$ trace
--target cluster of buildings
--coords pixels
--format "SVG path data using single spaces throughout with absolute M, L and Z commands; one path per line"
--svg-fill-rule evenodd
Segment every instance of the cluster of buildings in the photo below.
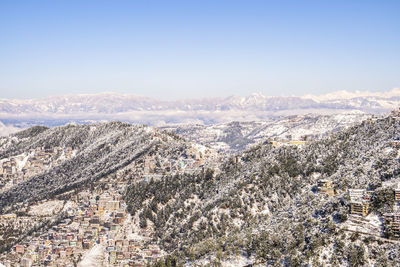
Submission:
M 361 217 L 367 216 L 369 212 L 369 208 L 372 196 L 374 193 L 374 191 L 368 191 L 364 189 L 348 189 L 348 194 L 350 206 L 350 214 L 353 215 L 363 216 Z M 319 192 L 324 193 L 330 196 L 334 196 L 335 192 L 334 191 L 334 187 L 332 181 L 327 179 L 322 179 L 318 181 L 317 186 Z
M 359 216 L 363 217 L 368 216 L 371 199 L 375 191 L 368 191 L 364 189 L 349 189 L 348 192 L 350 200 L 350 214 Z M 400 188 L 394 189 L 394 195 L 393 195 L 395 203 L 394 208 L 394 212 L 388 213 L 383 214 L 383 219 L 384 227 L 385 231 L 390 230 L 392 238 L 400 239 Z
M 371 201 L 373 196 L 375 192 L 364 189 L 348 189 L 349 207 L 350 205 L 349 213 L 353 216 L 351 220 L 353 223 L 356 222 L 363 224 L 369 221 L 362 218 L 365 217 L 369 214 Z M 393 195 L 395 203 L 394 208 L 394 213 L 389 213 L 383 214 L 383 226 L 386 232 L 389 228 L 391 235 L 390 233 L 390 238 L 400 239 L 400 186 L 394 190 L 394 195 Z M 318 192 L 324 193 L 330 196 L 334 196 L 334 188 L 331 180 L 325 179 L 320 179 L 317 184 Z M 369 227 L 364 226 L 365 229 Z
M 74 266 L 83 259 L 86 253 L 100 246 L 103 252 L 103 266 L 146 266 L 150 263 L 159 260 L 163 253 L 157 244 L 152 244 L 149 238 L 151 229 L 136 229 L 139 235 L 146 238 L 137 239 L 126 233 L 128 226 L 132 227 L 133 222 L 126 210 L 126 205 L 122 198 L 121 193 L 128 183 L 129 172 L 133 172 L 133 177 L 143 177 L 144 180 L 168 174 L 185 173 L 198 170 L 205 166 L 212 168 L 213 163 L 217 166 L 219 159 L 218 153 L 203 147 L 187 147 L 178 158 L 169 157 L 168 152 L 160 150 L 153 154 L 145 156 L 142 161 L 134 162 L 117 172 L 116 176 L 106 184 L 100 181 L 94 182 L 94 188 L 77 193 L 68 202 L 76 203 L 67 209 L 62 207 L 63 214 L 62 219 L 49 228 L 43 230 L 35 231 L 37 235 L 15 245 L 12 250 L 0 256 L 0 262 L 8 267 L 15 266 L 25 267 L 42 266 Z M 74 154 L 72 148 L 57 148 L 50 149 L 39 148 L 21 157 L 15 157 L 3 162 L 0 174 L 7 173 L 6 177 L 15 179 L 21 171 L 23 179 L 54 165 Z M 11 214 L 1 215 L 0 221 L 21 220 L 20 218 L 45 220 L 54 218 L 54 214 L 42 215 L 30 212 L 24 215 Z M 31 224 L 24 229 L 32 229 Z M 8 166 L 15 167 L 10 170 Z
M 146 266 L 147 262 L 155 261 L 161 257 L 161 251 L 157 245 L 146 245 L 141 241 L 124 238 L 120 232 L 127 215 L 125 205 L 121 195 L 109 190 L 93 198 L 89 193 L 79 195 L 79 203 L 83 203 L 82 208 L 76 208 L 68 213 L 72 214 L 36 237 L 31 238 L 14 246 L 11 252 L 7 253 L 5 257 L 0 256 L 0 260 L 5 266 L 10 267 L 18 266 L 22 267 L 45 266 L 72 266 L 81 260 L 84 254 L 96 245 L 100 245 L 104 247 L 104 261 L 110 266 Z M 16 217 L 16 215 L 12 214 L 7 216 Z
M 165 155 L 156 154 L 154 155 L 149 155 L 144 158 L 143 167 L 143 173 L 145 179 L 156 178 L 160 178 L 164 174 L 191 173 L 198 169 L 203 167 L 207 163 L 207 167 L 213 167 L 213 162 L 216 168 L 217 164 L 218 154 L 208 148 L 201 150 L 194 147 L 190 147 L 186 149 L 178 159 L 174 159 L 168 158 L 168 151 L 164 151 Z
M 400 239 L 400 208 L 399 210 L 400 202 L 400 188 L 396 188 L 394 192 L 395 208 L 395 212 L 391 213 L 388 213 L 384 214 L 384 218 L 385 226 L 389 229 L 390 229 L 392 233 L 394 238 Z
M 291 146 L 289 145 L 296 146 L 302 146 L 308 143 L 306 142 L 310 140 L 316 139 L 316 136 L 311 135 L 303 136 L 297 139 L 292 138 L 292 136 L 290 135 L 288 135 L 284 138 L 276 138 L 278 137 L 273 138 L 269 138 L 267 142 L 272 145 L 276 148 L 283 146 Z
M 64 158 L 68 158 L 72 156 L 73 152 L 72 147 L 63 148 L 59 147 L 49 148 L 39 147 L 35 149 L 31 149 L 28 153 L 13 157 L 5 159 L 0 162 L 0 187 L 6 185 L 10 186 L 15 185 L 27 179 L 32 176 L 41 172 L 52 164 L 57 164 Z
M 108 245 L 106 249 L 108 254 L 108 259 L 109 265 L 128 266 L 133 266 L 137 267 L 141 266 L 145 266 L 149 263 L 154 262 L 161 258 L 162 254 L 158 245 L 152 244 L 145 246 L 138 242 L 132 239 L 119 239 L 115 240 L 112 239 L 108 240 Z
M 281 147 L 279 146 L 292 145 L 297 146 L 304 145 L 308 142 L 304 140 L 279 140 L 277 141 L 272 141 L 271 144 L 276 148 Z

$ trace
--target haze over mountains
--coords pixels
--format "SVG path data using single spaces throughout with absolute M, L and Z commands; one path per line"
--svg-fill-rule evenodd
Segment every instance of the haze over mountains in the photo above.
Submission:
M 118 120 L 136 123 L 142 123 L 152 125 L 162 125 L 174 123 L 189 123 L 210 124 L 234 121 L 253 121 L 269 119 L 281 116 L 305 114 L 327 114 L 358 111 L 363 113 L 376 114 L 381 114 L 397 108 L 400 103 L 400 89 L 394 89 L 390 91 L 378 93 L 358 92 L 353 93 L 342 91 L 319 96 L 308 95 L 304 96 L 265 96 L 261 94 L 253 94 L 249 96 L 231 96 L 224 98 L 210 98 L 168 101 L 164 101 L 136 95 L 125 95 L 113 93 L 56 96 L 39 99 L 24 100 L 20 99 L 0 99 L 0 120 L 7 126 L 27 127 L 39 124 L 50 126 L 63 125 L 70 122 L 85 123 L 95 121 L 113 121 Z

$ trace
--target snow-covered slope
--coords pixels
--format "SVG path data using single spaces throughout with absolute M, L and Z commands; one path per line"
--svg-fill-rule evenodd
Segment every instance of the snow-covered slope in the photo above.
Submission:
M 344 113 L 329 115 L 310 115 L 288 116 L 273 120 L 245 122 L 234 122 L 209 125 L 190 124 L 180 125 L 170 125 L 159 128 L 169 131 L 171 131 L 188 139 L 193 142 L 195 142 L 210 146 L 215 149 L 226 152 L 237 152 L 245 149 L 254 144 L 262 142 L 269 138 L 276 139 L 291 139 L 298 140 L 301 138 L 308 137 L 308 139 L 319 138 L 333 132 L 346 128 L 362 121 L 372 116 L 370 115 L 358 112 L 344 112 Z
M 90 125 L 71 125 L 53 128 L 39 127 L 31 128 L 8 137 L 0 137 L 0 159 L 15 157 L 39 147 L 51 151 L 57 147 L 70 148 L 77 153 L 50 169 L 39 173 L 0 194 L 0 214 L 30 215 L 26 222 L 31 222 L 35 215 L 55 214 L 49 225 L 58 221 L 58 226 L 50 229 L 63 233 L 67 223 L 57 220 L 59 211 L 68 209 L 74 200 L 88 198 L 80 202 L 92 211 L 100 194 L 119 192 L 115 197 L 130 214 L 120 227 L 125 229 L 111 238 L 117 240 L 122 236 L 147 237 L 168 255 L 165 260 L 171 259 L 183 266 L 242 266 L 246 265 L 265 266 L 398 266 L 400 255 L 398 240 L 389 239 L 393 236 L 384 222 L 385 214 L 397 211 L 395 189 L 400 180 L 399 143 L 400 137 L 400 112 L 394 112 L 389 116 L 365 120 L 347 129 L 332 133 L 328 137 L 309 142 L 302 146 L 275 146 L 268 141 L 233 156 L 229 155 L 224 159 L 210 155 L 213 164 L 200 165 L 200 153 L 205 154 L 203 146 L 189 143 L 174 134 L 165 133 L 151 127 L 130 125 L 125 123 L 101 123 Z M 299 116 L 268 122 L 231 123 L 227 129 L 214 127 L 213 131 L 220 136 L 255 138 L 270 134 L 279 138 L 288 134 L 302 134 L 357 121 L 362 114 L 326 116 Z M 348 216 L 350 201 L 348 192 L 351 188 L 364 189 L 372 192 L 369 199 L 369 215 L 364 217 Z M 2 243 L 4 251 L 12 251 L 14 241 L 24 236 L 29 240 L 41 233 L 40 227 L 30 224 L 21 232 L 9 222 L 7 228 L 2 225 L 0 232 L 8 243 Z M 83 255 L 79 266 L 100 266 L 108 259 L 102 243 Z M 183 163 L 182 159 L 197 159 L 197 172 L 167 172 L 171 167 L 160 163 Z M 332 181 L 332 194 L 326 194 L 319 184 L 324 180 Z M 98 229 L 98 221 L 93 221 L 93 229 Z M 74 219 L 68 218 L 72 224 L 80 225 Z M 125 231 L 128 225 L 136 232 Z M 279 125 L 286 125 L 288 130 L 282 130 Z M 87 230 L 87 223 L 82 223 L 83 228 Z M 148 179 L 150 170 L 153 175 Z M 44 213 L 37 212 L 44 208 Z M 12 239 L 7 234 L 13 233 Z M 164 266 L 160 261 L 157 266 Z
M 388 226 L 383 220 L 384 214 L 395 212 L 395 191 L 400 177 L 398 156 L 399 150 L 393 147 L 393 141 L 400 138 L 400 126 L 399 113 L 394 116 L 368 120 L 317 141 L 312 141 L 302 147 L 290 146 L 275 147 L 267 142 L 237 155 L 220 166 L 220 173 L 207 175 L 200 179 L 185 175 L 167 178 L 158 182 L 133 184 L 127 189 L 126 198 L 132 217 L 137 214 L 155 225 L 154 232 L 165 252 L 171 251 L 188 266 L 239 266 L 238 260 L 251 266 L 399 266 L 400 253 L 397 240 L 390 240 L 390 231 L 384 234 Z M 350 188 L 365 189 L 374 192 L 369 204 L 370 214 L 365 217 L 349 215 L 350 204 L 348 192 Z M 333 195 L 329 196 L 317 188 L 323 178 L 332 182 Z
M 39 127 L 34 127 L 7 137 L 0 137 L 0 158 L 3 159 L 18 156 L 26 152 L 39 147 L 54 149 L 55 147 L 70 148 L 78 152 L 66 160 L 51 168 L 38 173 L 18 184 L 0 193 L 0 213 L 3 208 L 10 208 L 13 203 L 25 201 L 35 201 L 48 198 L 94 182 L 137 160 L 141 159 L 154 150 L 160 151 L 165 148 L 172 156 L 175 150 L 184 151 L 189 144 L 185 141 L 173 136 L 161 132 L 154 128 L 116 122 L 87 125 L 72 125 L 51 128 Z
M 0 136 L 6 136 L 8 135 L 22 130 L 23 128 L 16 127 L 12 126 L 8 126 L 4 125 L 0 120 Z
M 105 248 L 100 245 L 97 244 L 89 250 L 84 256 L 83 260 L 78 264 L 78 267 L 94 267 L 101 266 L 101 265 L 104 260 Z
M 329 114 L 356 110 L 368 113 L 380 114 L 398 108 L 400 103 L 400 89 L 393 89 L 392 91 L 379 93 L 361 92 L 350 92 L 342 91 L 320 96 L 307 95 L 303 96 L 265 96 L 259 93 L 248 96 L 232 96 L 224 98 L 214 98 L 168 101 L 163 101 L 135 95 L 125 95 L 113 93 L 108 93 L 89 95 L 70 95 L 27 100 L 15 99 L 0 99 L 0 120 L 9 125 L 14 125 L 23 122 L 29 126 L 35 124 L 58 125 L 62 122 L 93 120 L 118 120 L 156 125 L 175 123 L 199 123 L 206 124 L 239 121 L 263 120 L 276 116 L 306 114 L 310 113 L 319 114 Z

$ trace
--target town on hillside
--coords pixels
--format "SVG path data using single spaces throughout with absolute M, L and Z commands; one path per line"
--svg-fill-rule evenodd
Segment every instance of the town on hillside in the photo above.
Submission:
M 217 172 L 219 163 L 222 159 L 216 152 L 205 147 L 193 145 L 185 150 L 178 159 L 169 159 L 168 152 L 152 153 L 120 170 L 106 182 L 98 181 L 89 188 L 73 194 L 67 194 L 56 199 L 46 200 L 26 208 L 22 211 L 0 215 L 0 228 L 10 233 L 16 232 L 20 229 L 31 229 L 33 235 L 20 240 L 15 239 L 12 248 L 0 255 L 0 262 L 7 267 L 60 266 L 82 266 L 99 252 L 103 266 L 146 266 L 159 260 L 166 255 L 157 244 L 152 241 L 152 233 L 149 227 L 139 227 L 139 218 L 132 218 L 123 199 L 123 193 L 129 183 L 142 180 L 148 182 L 160 179 L 165 175 L 170 175 L 186 173 L 193 173 L 201 170 L 206 166 Z M 9 187 L 26 180 L 54 165 L 73 157 L 76 152 L 71 148 L 57 148 L 50 149 L 39 148 L 23 155 L 2 160 L 0 172 L 2 176 L 1 180 L 3 187 Z M 7 241 L 14 239 L 11 233 Z

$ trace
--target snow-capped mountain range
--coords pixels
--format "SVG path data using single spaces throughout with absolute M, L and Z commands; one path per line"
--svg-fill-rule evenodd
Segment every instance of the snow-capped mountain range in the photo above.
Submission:
M 0 120 L 7 125 L 14 125 L 25 122 L 27 127 L 38 123 L 48 125 L 60 125 L 70 122 L 119 120 L 124 121 L 154 125 L 161 125 L 175 123 L 195 123 L 206 124 L 221 123 L 233 121 L 251 121 L 264 120 L 276 117 L 291 115 L 312 114 L 335 114 L 344 112 L 355 111 L 371 114 L 379 114 L 388 112 L 399 107 L 400 103 L 400 89 L 394 89 L 387 92 L 374 93 L 368 92 L 349 92 L 343 91 L 317 96 L 312 95 L 298 96 L 268 96 L 258 93 L 247 96 L 231 96 L 224 98 L 212 98 L 166 101 L 158 100 L 142 96 L 111 93 L 58 96 L 39 99 L 0 99 Z

